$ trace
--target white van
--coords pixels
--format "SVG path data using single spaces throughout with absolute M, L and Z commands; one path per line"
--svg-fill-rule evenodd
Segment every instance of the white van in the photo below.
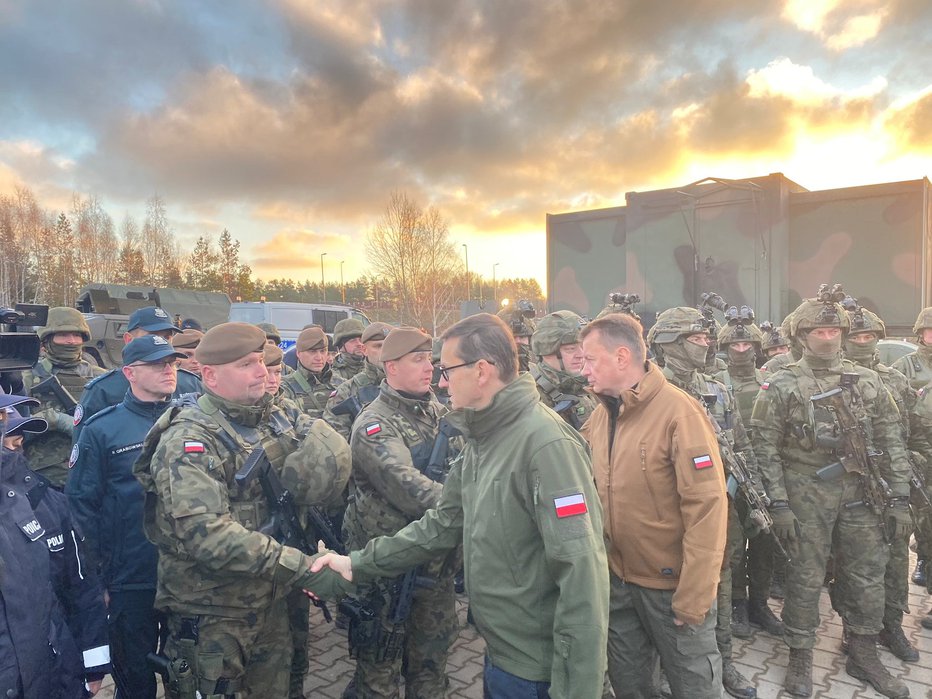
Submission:
M 352 307 L 336 304 L 313 304 L 289 302 L 265 302 L 236 302 L 231 305 L 229 320 L 254 324 L 266 322 L 274 324 L 280 332 L 282 339 L 280 346 L 285 350 L 294 345 L 299 334 L 307 325 L 314 324 L 321 326 L 327 334 L 332 336 L 335 326 L 339 321 L 349 317 L 359 319 L 365 327 L 371 323 L 368 317 L 360 311 Z

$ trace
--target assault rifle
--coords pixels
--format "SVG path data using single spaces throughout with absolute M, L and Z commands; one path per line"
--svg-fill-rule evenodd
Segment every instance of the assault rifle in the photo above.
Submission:
M 71 394 L 61 383 L 57 376 L 52 375 L 33 386 L 29 391 L 30 396 L 41 400 L 43 396 L 54 398 L 63 406 L 63 410 L 68 414 L 73 416 L 77 403 L 75 399 Z
M 367 385 L 360 388 L 358 392 L 350 396 L 333 407 L 331 412 L 335 415 L 348 415 L 351 422 L 355 422 L 355 420 L 365 407 L 375 399 L 379 393 L 379 387 Z
M 565 398 L 554 405 L 553 410 L 559 414 L 570 426 L 579 431 L 582 426 L 575 408 L 579 402 L 579 398 Z
M 913 458 L 908 459 L 910 467 L 910 484 L 915 491 L 918 491 L 920 497 L 924 502 L 922 508 L 932 512 L 932 501 L 926 489 L 926 483 L 920 466 L 914 462 Z
M 435 482 L 444 483 L 448 473 L 448 466 L 450 447 L 450 440 L 461 435 L 460 431 L 442 418 L 439 423 L 438 430 L 427 464 L 424 469 L 423 474 Z
M 149 652 L 146 657 L 151 670 L 162 676 L 164 684 L 180 699 L 194 699 L 201 695 L 197 690 L 197 680 L 188 662 L 183 657 L 171 660 L 162 655 Z
M 838 462 L 819 469 L 815 474 L 823 480 L 832 480 L 848 473 L 858 474 L 864 496 L 862 502 L 845 504 L 849 507 L 863 504 L 871 509 L 877 516 L 886 541 L 890 542 L 890 533 L 886 523 L 885 510 L 890 493 L 889 485 L 881 474 L 875 458 L 882 454 L 869 449 L 865 428 L 852 412 L 844 398 L 845 390 L 851 391 L 860 376 L 852 373 L 843 373 L 840 386 L 813 396 L 809 399 L 814 407 L 823 407 L 833 414 L 840 432 L 837 437 L 816 435 L 816 441 L 821 446 L 832 446 L 839 458 Z
M 277 472 L 272 466 L 263 447 L 259 446 L 252 451 L 244 464 L 234 476 L 234 481 L 241 487 L 247 487 L 253 479 L 258 478 L 271 513 L 271 520 L 260 529 L 281 543 L 298 549 L 309 556 L 317 553 L 317 538 L 310 536 L 304 526 L 294 502 L 293 494 L 283 486 Z M 342 550 L 342 545 L 330 527 L 325 514 L 312 507 L 310 511 L 316 511 L 317 520 L 314 513 L 310 515 L 315 524 L 316 531 L 327 547 L 336 550 L 338 545 Z M 311 601 L 321 609 L 326 621 L 331 623 L 332 617 L 325 603 L 320 599 Z

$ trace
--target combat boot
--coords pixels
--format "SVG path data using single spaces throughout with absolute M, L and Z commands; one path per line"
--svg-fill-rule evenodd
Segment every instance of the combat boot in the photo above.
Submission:
M 748 601 L 743 599 L 733 601 L 731 628 L 732 635 L 737 638 L 746 639 L 751 637 L 752 633 L 749 622 L 748 611 Z
M 778 619 L 769 606 L 766 600 L 753 600 L 749 602 L 747 610 L 747 617 L 750 623 L 761 628 L 767 633 L 773 636 L 782 638 L 784 631 L 784 625 L 782 621 Z
M 911 580 L 914 585 L 925 587 L 926 583 L 926 561 L 922 558 L 918 558 L 916 566 L 912 574 Z
M 892 628 L 885 628 L 879 633 L 878 640 L 881 645 L 889 649 L 894 656 L 905 662 L 913 663 L 918 661 L 920 656 L 918 651 L 906 637 L 901 625 L 898 625 Z
M 787 671 L 783 686 L 787 693 L 794 696 L 807 697 L 812 696 L 812 662 L 813 654 L 812 649 L 806 649 L 790 648 L 790 653 Z
M 739 699 L 756 699 L 757 695 L 756 689 L 750 683 L 738 670 L 735 666 L 731 658 L 722 657 L 722 663 L 723 675 L 722 673 L 723 686 L 728 694 Z
M 849 651 L 846 667 L 847 674 L 870 684 L 876 691 L 885 696 L 895 699 L 904 699 L 910 696 L 907 686 L 891 675 L 881 662 L 877 652 L 875 635 L 852 634 L 849 640 Z

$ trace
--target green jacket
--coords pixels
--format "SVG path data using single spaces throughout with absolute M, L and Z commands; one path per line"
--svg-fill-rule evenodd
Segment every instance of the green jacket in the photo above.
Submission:
M 541 405 L 533 378 L 525 373 L 499 392 L 487 408 L 456 410 L 446 418 L 464 433 L 466 444 L 461 458 L 454 462 L 437 506 L 393 536 L 374 539 L 363 550 L 350 553 L 355 575 L 374 577 L 396 576 L 463 543 L 466 584 L 476 625 L 486 641 L 489 656 L 493 665 L 527 680 L 551 682 L 551 699 L 601 698 L 605 668 L 608 613 L 608 569 L 602 533 L 602 512 L 592 476 L 588 449 L 583 439 L 551 410 Z M 558 499 L 582 495 L 586 512 L 557 516 Z

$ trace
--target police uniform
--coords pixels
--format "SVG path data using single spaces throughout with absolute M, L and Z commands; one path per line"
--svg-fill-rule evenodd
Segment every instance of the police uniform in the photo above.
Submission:
M 208 392 L 193 406 L 167 410 L 150 431 L 134 470 L 147 494 L 144 521 L 147 535 L 160 550 L 156 608 L 168 613 L 169 636 L 166 651 L 170 657 L 186 659 L 196 674 L 198 691 L 207 696 L 242 693 L 246 697 L 281 697 L 288 693 L 290 654 L 282 652 L 282 638 L 287 638 L 288 626 L 285 597 L 290 589 L 309 588 L 326 600 L 347 587 L 335 576 L 309 573 L 312 557 L 259 531 L 269 520 L 270 507 L 257 478 L 241 485 L 233 479 L 253 450 L 262 447 L 284 487 L 293 493 L 297 507 L 326 504 L 340 495 L 349 473 L 348 446 L 325 423 L 302 416 L 293 419 L 272 404 L 272 397 L 266 394 L 254 405 L 239 404 Z M 266 337 L 257 327 L 242 323 L 225 323 L 209 330 L 195 352 L 201 365 L 223 365 L 262 350 Z
M 428 477 L 426 471 L 442 414 L 446 411 L 429 391 L 424 397 L 402 394 L 383 380 L 378 397 L 359 415 L 353 427 L 351 442 L 353 465 L 350 500 L 343 525 L 348 548 L 361 550 L 372 537 L 394 534 L 438 503 L 443 484 Z M 365 644 L 352 642 L 356 635 L 351 624 L 351 650 L 356 659 L 356 693 L 361 698 L 398 696 L 398 680 L 404 673 L 406 697 L 442 697 L 447 689 L 446 660 L 457 630 L 453 582 L 461 558 L 454 552 L 418 569 L 418 577 L 431 581 L 414 590 L 409 617 L 393 623 L 392 612 L 400 602 L 396 579 L 381 579 L 359 586 L 359 595 L 380 618 L 380 633 Z M 393 330 L 383 346 L 382 361 L 398 359 L 410 352 L 431 351 L 431 338 L 412 327 Z

